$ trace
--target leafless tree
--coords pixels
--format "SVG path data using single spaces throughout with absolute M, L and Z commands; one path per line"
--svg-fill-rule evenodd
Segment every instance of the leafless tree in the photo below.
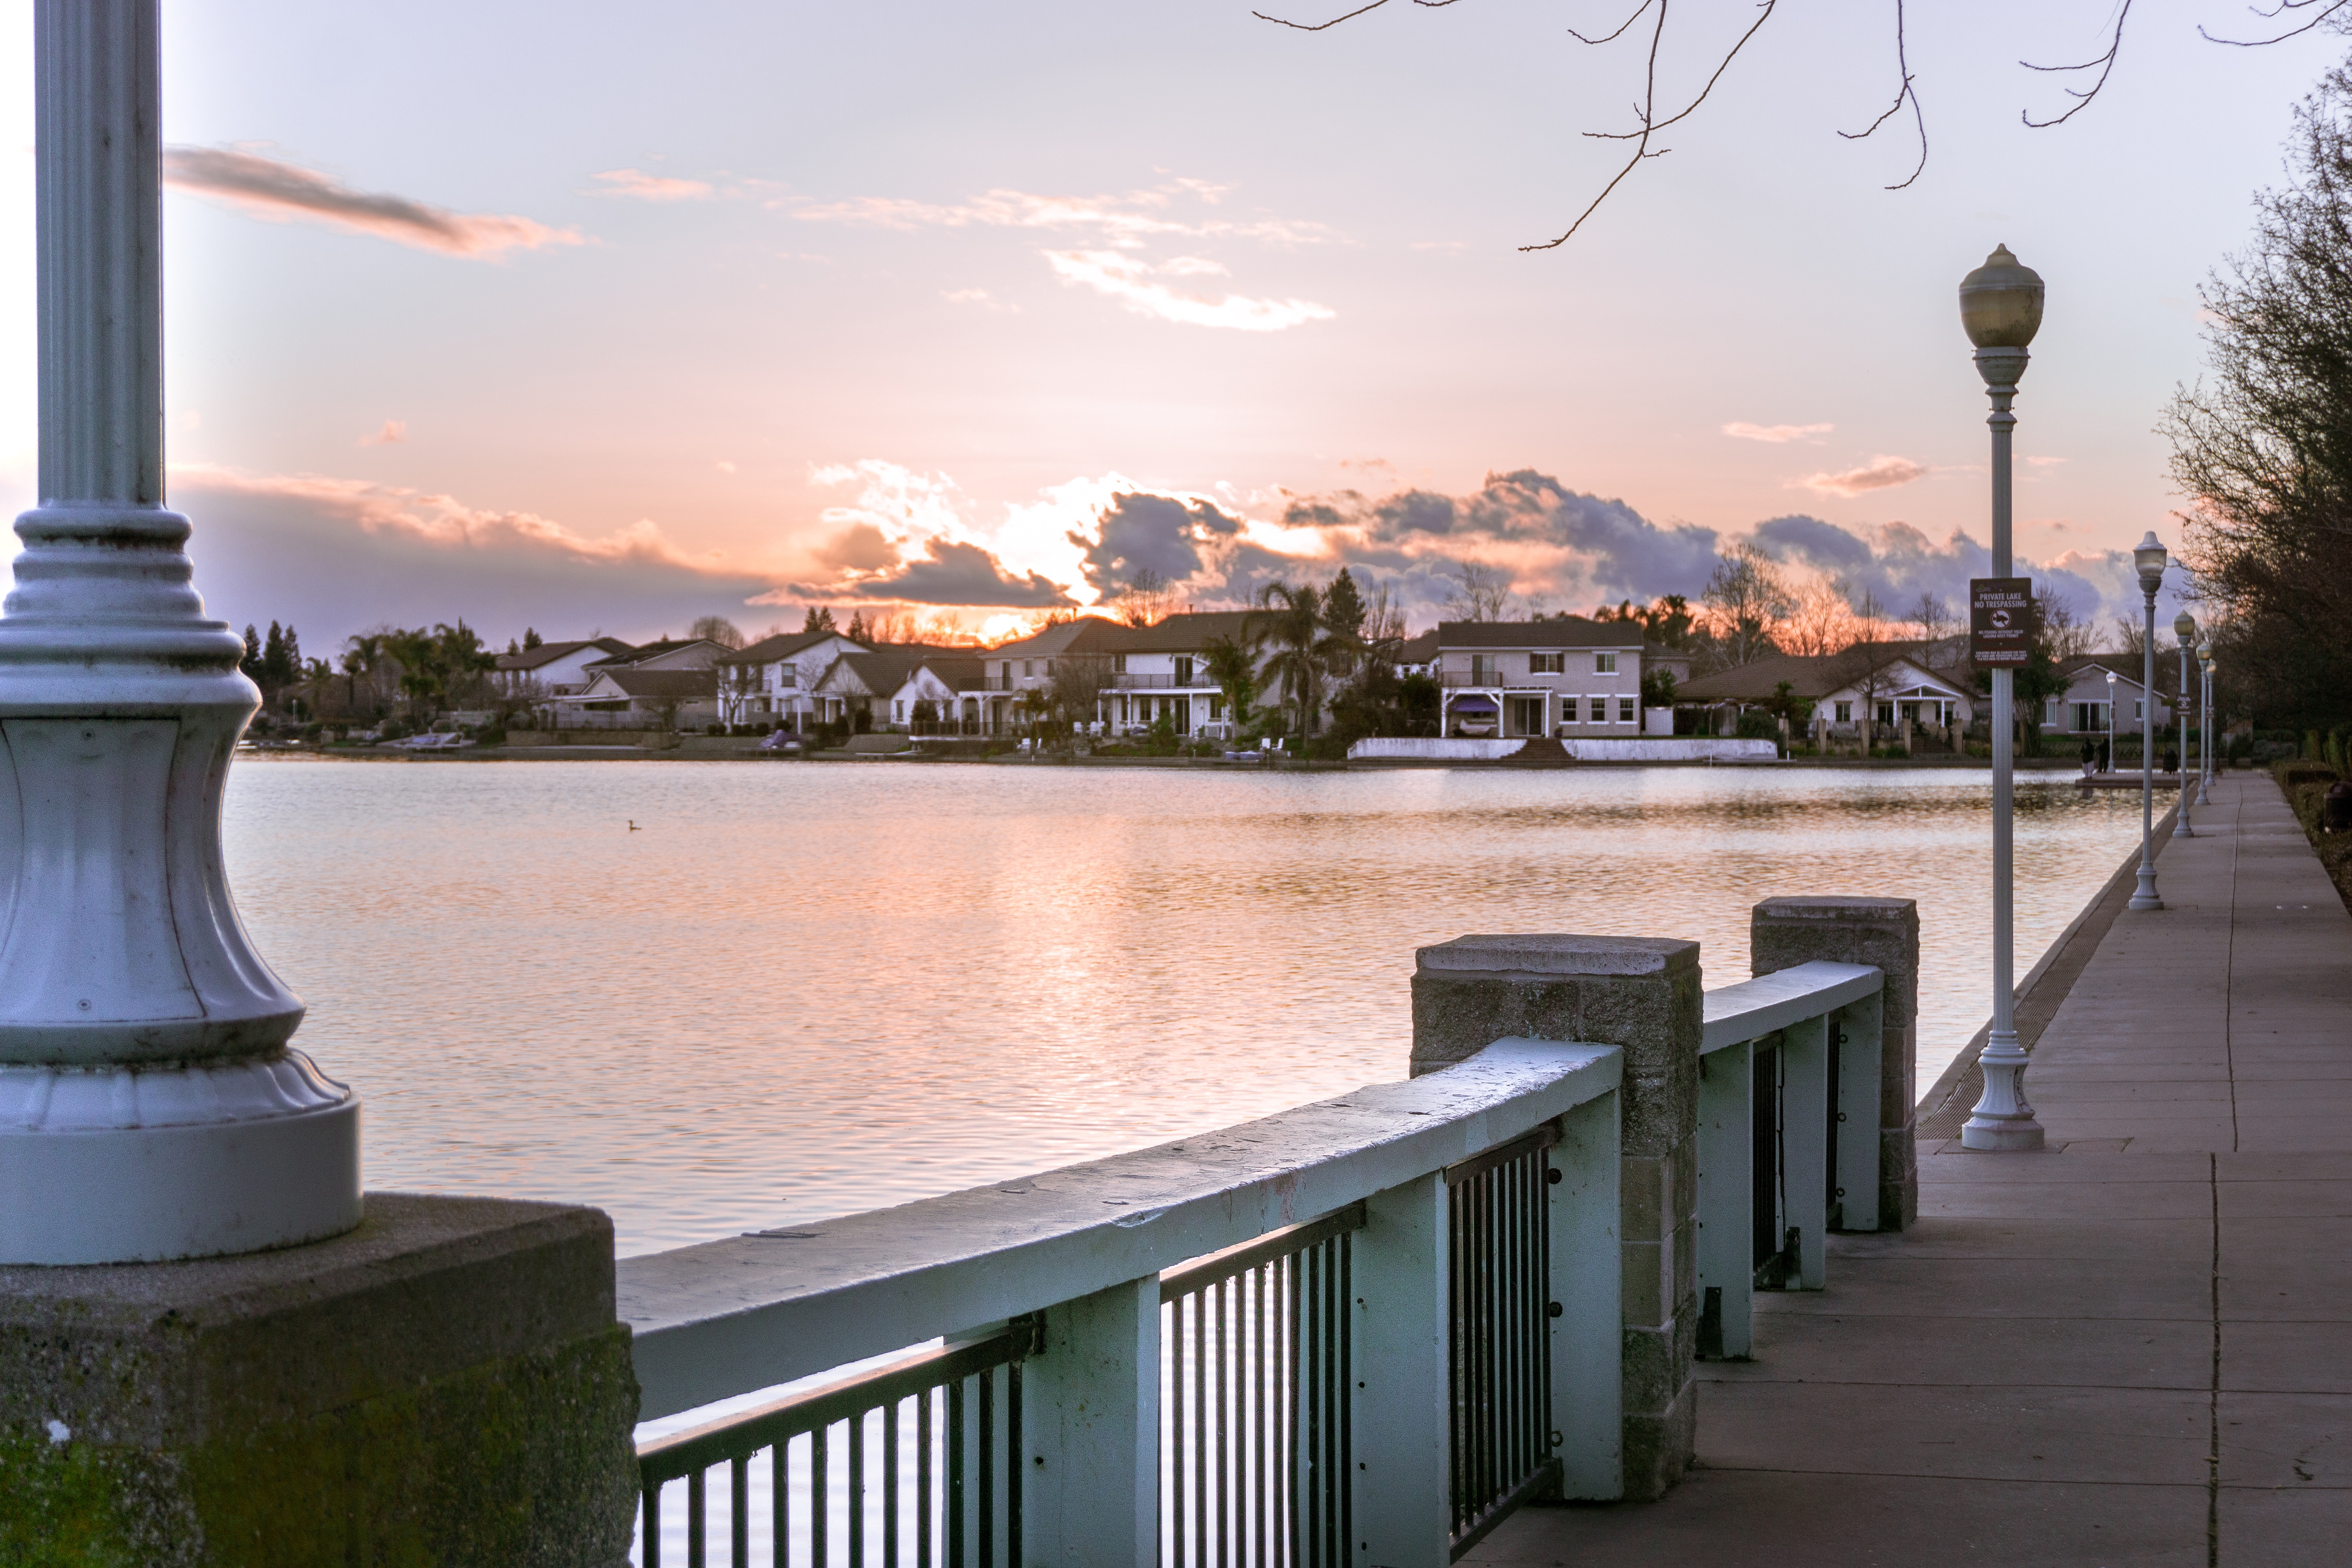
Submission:
M 1393 599 L 1387 583 L 1375 583 L 1372 596 L 1369 602 L 1363 628 L 1363 639 L 1370 646 L 1378 647 L 1401 643 L 1408 638 L 1406 617 L 1402 606 Z
M 1563 232 L 1550 240 L 1522 246 L 1523 252 L 1557 248 L 1572 237 L 1622 183 L 1645 163 L 1664 156 L 1672 149 L 1656 142 L 1660 134 L 1693 118 L 1749 44 L 1777 13 L 1779 0 L 1760 0 L 1749 23 L 1727 44 L 1699 57 L 1697 71 L 1684 69 L 1668 47 L 1667 24 L 1671 0 L 1638 0 L 1631 14 L 1612 30 L 1594 37 L 1569 28 L 1578 44 L 1598 48 L 1628 36 L 1640 58 L 1631 124 L 1626 129 L 1582 132 L 1586 138 L 1620 143 L 1627 150 L 1624 161 Z M 1885 189 L 1901 191 L 1918 180 L 1929 155 L 1927 127 L 1908 57 L 1906 0 L 1890 0 L 1891 40 L 1896 89 L 1876 118 L 1858 131 L 1836 132 L 1846 141 L 1866 141 L 1892 121 L 1907 125 L 1918 151 L 1909 174 Z M 2026 125 L 2041 130 L 2064 124 L 2096 99 L 2116 66 L 2133 1 L 2121 0 L 2105 31 L 2106 48 L 2088 59 L 2062 65 L 2019 61 L 2026 70 L 2056 79 L 2068 106 L 2038 120 L 2031 110 L 2020 111 Z M 2280 0 L 2257 15 L 2273 20 L 2295 12 L 2294 25 L 2266 37 L 2217 37 L 2201 26 L 2198 31 L 2210 42 L 2242 47 L 2267 46 L 2305 34 L 2352 5 L 2352 0 Z M 1323 21 L 1307 22 L 1255 11 L 1259 19 L 1302 31 L 1323 31 L 1384 7 L 1390 0 L 1371 0 Z M 1661 76 L 1684 79 L 1703 77 L 1703 84 L 1685 100 L 1661 100 Z M 1412 0 L 1421 8 L 1445 8 L 1457 0 Z
M 1743 542 L 1719 557 L 1701 598 L 1707 608 L 1715 646 L 1721 662 L 1727 667 L 1742 666 L 1780 650 L 1773 633 L 1795 606 L 1795 599 L 1777 564 L 1754 544 Z
M 1781 619 L 1776 639 L 1784 652 L 1815 658 L 1839 652 L 1854 640 L 1848 584 L 1842 577 L 1828 576 L 1818 578 L 1794 595 L 1791 607 Z
M 688 628 L 687 637 L 710 640 L 730 649 L 739 649 L 745 646 L 746 638 L 740 630 L 726 616 L 716 615 L 707 615 L 695 620 Z
M 1447 617 L 1458 621 L 1490 622 L 1506 620 L 1510 602 L 1510 575 L 1502 569 L 1472 561 L 1455 563 L 1457 585 L 1450 591 L 1444 605 Z
M 1113 686 L 1115 668 L 1111 656 L 1075 647 L 1053 659 L 1050 689 L 1054 707 L 1069 724 L 1081 725 L 1097 721 L 1102 695 Z
M 2053 659 L 2063 660 L 2094 652 L 2096 639 L 2096 624 L 2084 617 L 2064 593 L 2052 590 L 2037 596 L 2036 610 L 2038 628 L 2044 647 Z
M 1130 626 L 1148 627 L 1157 624 L 1170 614 L 1173 604 L 1173 585 L 1164 574 L 1146 566 L 1134 572 L 1118 596 L 1116 603 L 1122 619 Z

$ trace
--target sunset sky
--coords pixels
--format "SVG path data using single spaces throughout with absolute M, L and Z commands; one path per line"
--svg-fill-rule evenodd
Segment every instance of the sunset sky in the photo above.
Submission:
M 2345 45 L 2325 31 L 2263 50 L 2201 40 L 2266 36 L 2244 7 L 2185 2 L 2137 10 L 2104 95 L 2062 128 L 2021 125 L 2064 110 L 2066 79 L 2021 68 L 2097 57 L 2113 17 L 2107 0 L 1909 7 L 1907 48 L 1930 154 L 1907 190 L 1919 146 L 1908 109 L 1856 142 L 1898 87 L 1893 0 L 1779 6 L 1701 107 L 1565 247 L 1542 252 L 1616 170 L 1639 93 L 1647 21 L 1596 48 L 1627 7 L 1492 0 L 1386 7 L 1316 34 L 1253 18 L 1249 2 L 635 5 L 166 0 L 167 305 L 172 502 L 194 519 L 198 587 L 231 622 L 292 620 L 315 655 L 367 625 L 467 619 L 488 635 L 656 637 L 714 611 L 755 632 L 814 601 L 951 611 L 971 629 L 1003 630 L 1050 606 L 1095 603 L 1148 565 L 1203 607 L 1349 562 L 1433 623 L 1454 561 L 1505 565 L 1528 601 L 1559 609 L 1701 587 L 1716 550 L 1751 536 L 1799 571 L 1836 570 L 1899 604 L 1985 569 L 1985 404 L 1954 303 L 1958 279 L 2003 241 L 2049 282 L 2048 314 L 2020 401 L 2019 550 L 2087 614 L 2124 608 L 2128 548 L 2149 527 L 2177 543 L 2158 412 L 2200 365 L 2197 285 L 2247 235 L 2253 190 L 2278 178 L 2291 108 Z M 0 3 L 7 244 L 0 272 L 0 497 L 16 511 L 35 499 L 29 3 Z M 1662 52 L 1661 103 L 1680 109 L 1758 10 L 1741 4 L 1676 9 Z

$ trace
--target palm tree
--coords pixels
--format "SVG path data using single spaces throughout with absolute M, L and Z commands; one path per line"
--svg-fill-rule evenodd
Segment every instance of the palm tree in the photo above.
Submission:
M 1202 647 L 1202 661 L 1205 673 L 1217 684 L 1231 710 L 1234 736 L 1239 737 L 1255 700 L 1257 675 L 1256 652 L 1248 641 L 1222 637 L 1208 640 Z
M 385 637 L 380 633 L 354 635 L 349 637 L 340 664 L 347 678 L 347 708 L 356 713 L 356 680 L 362 674 L 373 676 L 385 652 Z
M 1313 584 L 1292 585 L 1279 582 L 1265 585 L 1258 596 L 1259 610 L 1246 622 L 1245 639 L 1253 647 L 1275 649 L 1265 667 L 1266 675 L 1279 679 L 1284 700 L 1297 713 L 1298 733 L 1303 737 L 1310 731 L 1319 709 L 1322 675 L 1332 660 L 1346 653 L 1342 637 L 1333 633 L 1323 621 L 1321 595 Z

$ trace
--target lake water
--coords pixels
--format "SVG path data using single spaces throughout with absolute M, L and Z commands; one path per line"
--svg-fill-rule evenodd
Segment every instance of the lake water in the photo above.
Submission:
M 1979 772 L 1693 769 L 1258 774 L 1208 771 L 680 762 L 434 763 L 252 757 L 232 769 L 226 817 L 229 875 L 257 946 L 310 1007 L 298 1043 L 363 1096 L 370 1186 L 589 1202 L 614 1215 L 623 1255 L 868 1208 L 1174 1138 L 1404 1074 L 1414 947 L 1471 932 L 1576 931 L 1696 938 L 1710 985 L 1746 977 L 1748 907 L 1771 894 L 1877 893 L 1919 900 L 1923 942 L 1921 1084 L 1928 1083 L 1989 1014 L 1990 775 Z M 2028 774 L 2018 784 L 2018 972 L 2022 974 L 2137 843 L 2138 798 Z

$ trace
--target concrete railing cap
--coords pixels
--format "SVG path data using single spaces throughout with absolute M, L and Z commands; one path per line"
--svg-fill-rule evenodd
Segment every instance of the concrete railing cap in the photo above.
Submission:
M 1658 973 L 1697 966 L 1700 944 L 1677 939 L 1532 933 L 1470 935 L 1416 950 L 1417 966 L 1423 972 L 1489 973 L 1512 972 L 1539 974 L 1624 976 Z

